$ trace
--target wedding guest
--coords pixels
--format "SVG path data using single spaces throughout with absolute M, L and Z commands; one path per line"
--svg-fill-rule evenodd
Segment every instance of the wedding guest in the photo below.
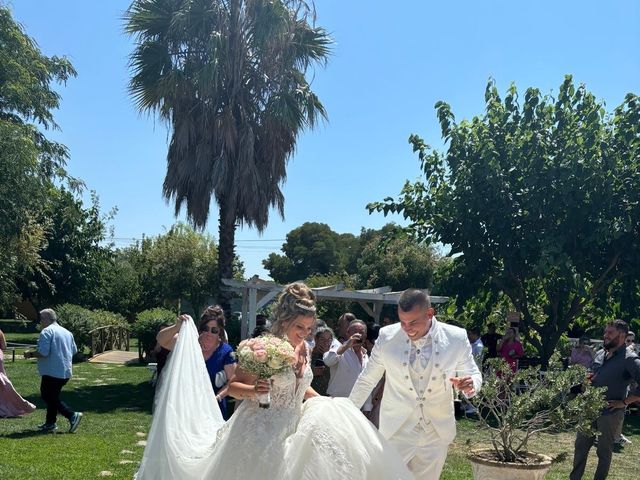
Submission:
M 3 361 L 4 357 L 3 351 L 7 349 L 6 339 L 1 329 L 0 332 L 0 418 L 16 417 L 28 414 L 34 411 L 37 407 L 26 400 L 16 391 L 8 377 L 5 370 Z
M 372 408 L 367 417 L 376 428 L 379 428 L 379 422 L 381 403 L 384 391 L 385 376 L 384 375 L 372 392 L 371 397 L 371 402 Z M 369 356 L 370 356 L 377 340 L 379 336 L 380 326 L 376 325 L 367 325 L 367 337 L 365 341 L 365 347 Z
M 496 332 L 496 325 L 493 323 L 489 323 L 487 326 L 488 332 L 480 337 L 483 343 L 487 350 L 485 357 L 486 359 L 498 357 L 497 345 L 502 336 Z
M 515 328 L 509 327 L 502 338 L 497 345 L 497 350 L 501 356 L 509 365 L 514 372 L 518 370 L 518 359 L 524 356 L 524 350 L 522 345 L 518 338 Z
M 475 327 L 470 327 L 467 332 L 468 339 L 471 345 L 472 351 L 473 356 L 477 366 L 481 369 L 484 353 L 484 345 L 481 338 L 479 328 Z
M 467 336 L 470 343 L 474 360 L 479 369 L 481 370 L 484 356 L 484 346 L 480 334 L 480 329 L 476 327 L 472 327 L 467 330 Z M 478 413 L 476 407 L 467 399 L 463 398 L 462 402 L 464 413 L 468 415 L 474 415 Z
M 268 320 L 266 315 L 262 314 L 257 314 L 256 317 L 256 326 L 264 326 L 268 328 Z
M 264 325 L 256 325 L 251 334 L 251 338 L 256 338 L 265 334 L 269 333 L 269 329 Z
M 364 346 L 368 354 L 370 355 L 377 339 L 379 334 L 380 326 L 373 324 L 368 324 L 367 329 L 366 338 L 364 342 Z
M 224 419 L 228 419 L 227 399 L 228 393 L 228 381 L 235 375 L 236 360 L 233 354 L 233 349 L 226 341 L 226 333 L 224 329 L 224 312 L 219 305 L 207 307 L 201 316 L 198 329 L 200 333 L 198 338 L 215 396 Z M 190 319 L 189 315 L 181 315 L 173 326 L 168 327 L 160 331 L 157 336 L 158 343 L 163 347 L 171 351 L 175 346 L 182 323 Z
M 631 350 L 634 353 L 638 353 L 637 348 L 635 344 L 635 333 L 631 331 L 630 330 L 626 337 L 625 341 L 627 349 Z
M 605 394 L 608 402 L 608 406 L 597 419 L 594 426 L 599 433 L 597 443 L 597 450 L 598 461 L 594 480 L 603 480 L 607 478 L 612 458 L 613 448 L 616 436 L 622 429 L 626 406 L 640 400 L 640 391 L 629 392 L 629 387 L 632 381 L 640 382 L 640 359 L 637 355 L 626 348 L 625 339 L 628 332 L 628 324 L 621 320 L 614 320 L 606 325 L 603 336 L 603 343 L 604 349 L 597 353 L 593 365 L 594 374 L 591 380 L 593 386 L 606 388 Z M 570 480 L 582 480 L 589 452 L 595 441 L 595 436 L 587 436 L 579 432 L 576 437 L 573 468 L 569 476 Z
M 625 344 L 628 351 L 636 355 L 635 342 L 635 332 L 629 331 L 626 336 L 625 340 Z M 621 429 L 618 433 L 615 440 L 615 444 L 619 445 L 632 444 L 632 441 L 623 434 Z M 638 390 L 638 384 L 635 380 L 630 383 L 630 390 L 634 391 Z
M 386 326 L 390 325 L 397 322 L 397 320 L 390 315 L 385 315 L 382 320 L 381 324 L 383 327 Z
M 367 325 L 362 321 L 357 319 L 350 322 L 346 334 L 348 339 L 342 344 L 338 346 L 333 346 L 323 356 L 324 364 L 330 368 L 330 379 L 327 392 L 331 397 L 348 397 L 360 373 L 366 368 L 369 358 L 364 346 L 364 341 L 367 334 Z M 362 410 L 369 413 L 373 407 L 369 398 L 364 404 Z
M 324 354 L 329 351 L 333 342 L 334 338 L 332 330 L 325 325 L 317 327 L 315 335 L 315 345 L 312 351 L 311 356 L 313 379 L 311 386 L 317 393 L 323 396 L 327 396 L 327 390 L 330 378 L 330 370 L 325 364 L 323 358 Z
M 56 312 L 52 309 L 44 309 L 39 314 L 42 328 L 37 343 L 37 351 L 25 351 L 24 355 L 26 359 L 37 358 L 39 375 L 41 375 L 41 384 L 40 389 L 41 397 L 47 406 L 46 421 L 37 428 L 44 432 L 52 432 L 58 429 L 56 421 L 58 412 L 66 418 L 70 424 L 69 433 L 75 433 L 83 416 L 83 412 L 74 412 L 59 398 L 62 390 L 72 376 L 72 358 L 78 350 L 71 332 L 59 325 Z
M 349 337 L 347 333 L 349 326 L 352 321 L 356 320 L 356 316 L 352 313 L 346 312 L 339 317 L 337 324 L 337 330 L 336 334 L 338 342 L 343 343 L 347 341 Z
M 456 425 L 452 400 L 454 387 L 468 397 L 473 396 L 480 389 L 482 382 L 481 374 L 472 356 L 471 348 L 465 330 L 437 321 L 433 313 L 429 298 L 423 290 L 409 289 L 401 294 L 398 304 L 399 323 L 382 328 L 366 367 L 358 379 L 349 397 L 357 407 L 362 406 L 385 373 L 386 379 L 380 414 L 380 432 L 395 447 L 417 479 L 435 480 L 439 478 L 447 456 L 448 447 L 455 437 Z
M 161 346 L 156 339 L 156 343 L 152 352 L 156 362 L 156 374 L 155 379 L 153 382 L 153 386 L 156 386 L 161 376 L 163 370 L 167 362 L 169 354 L 171 353 L 169 350 Z M 172 323 L 166 320 L 159 329 L 157 333 L 161 330 L 172 325 Z
M 572 349 L 571 354 L 569 361 L 570 365 L 581 365 L 588 369 L 591 369 L 595 356 L 595 353 L 589 345 L 591 339 L 587 336 L 584 336 L 579 339 L 579 343 Z

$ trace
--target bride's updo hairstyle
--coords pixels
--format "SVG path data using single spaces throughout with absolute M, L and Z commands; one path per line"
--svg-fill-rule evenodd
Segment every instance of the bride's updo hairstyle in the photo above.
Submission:
M 316 298 L 314 293 L 309 287 L 302 283 L 293 283 L 285 286 L 277 301 L 274 311 L 275 320 L 272 325 L 271 329 L 271 333 L 276 336 L 284 336 L 287 329 L 292 320 L 300 316 L 311 317 L 315 317 L 316 313 Z

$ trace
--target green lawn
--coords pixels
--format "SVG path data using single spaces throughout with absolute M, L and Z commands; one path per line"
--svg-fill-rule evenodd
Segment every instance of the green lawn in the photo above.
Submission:
M 39 397 L 39 379 L 34 361 L 20 359 L 13 364 L 7 358 L 6 368 L 9 376 L 19 392 L 39 407 L 35 413 L 19 419 L 0 419 L 0 479 L 59 479 L 63 480 L 97 478 L 102 471 L 109 471 L 114 475 L 110 478 L 131 478 L 142 455 L 143 446 L 137 444 L 148 430 L 151 420 L 152 388 L 148 385 L 149 373 L 144 366 L 118 366 L 83 363 L 74 366 L 74 379 L 63 389 L 63 397 L 70 407 L 86 413 L 77 434 L 67 434 L 68 422 L 59 417 L 60 434 L 42 434 L 36 431 L 36 425 L 44 421 L 44 406 Z M 637 468 L 640 463 L 640 416 L 626 417 L 625 433 L 634 443 L 614 455 L 610 478 L 614 480 L 629 480 L 638 478 Z M 476 422 L 464 419 L 459 422 L 459 432 L 457 440 L 450 449 L 442 480 L 466 480 L 471 478 L 471 470 L 464 453 L 478 444 L 467 445 L 467 439 L 479 439 L 475 432 Z M 553 455 L 566 452 L 568 457 L 554 466 L 547 480 L 566 480 L 570 468 L 573 449 L 573 434 L 558 434 L 540 439 L 531 445 L 536 451 Z M 592 450 L 589 469 L 584 479 L 592 478 L 596 455 Z M 255 452 L 246 452 L 248 459 L 255 457 Z
M 0 419 L 0 479 L 58 479 L 63 480 L 95 478 L 103 471 L 113 472 L 112 478 L 131 478 L 142 455 L 143 447 L 136 444 L 146 438 L 137 434 L 147 432 L 151 421 L 151 407 L 153 390 L 148 383 L 149 373 L 145 366 L 120 366 L 83 363 L 74 366 L 74 377 L 64 389 L 62 397 L 72 409 L 83 411 L 85 415 L 76 434 L 67 434 L 68 420 L 58 417 L 59 434 L 42 434 L 36 430 L 36 426 L 44 421 L 44 405 L 39 396 L 39 378 L 34 361 L 19 360 L 13 363 L 7 362 L 5 366 L 9 377 L 18 391 L 26 398 L 37 405 L 38 409 L 33 414 L 17 419 Z

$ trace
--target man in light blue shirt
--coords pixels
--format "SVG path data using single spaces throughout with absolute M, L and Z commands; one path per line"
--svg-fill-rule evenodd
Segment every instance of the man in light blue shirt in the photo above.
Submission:
M 76 432 L 83 414 L 69 409 L 60 399 L 60 392 L 72 376 L 72 357 L 78 351 L 72 333 L 58 324 L 56 312 L 50 308 L 40 311 L 40 316 L 42 329 L 38 341 L 38 347 L 36 351 L 29 351 L 24 354 L 25 358 L 38 358 L 38 370 L 41 377 L 41 397 L 47 405 L 47 413 L 45 423 L 39 426 L 40 430 L 48 432 L 57 430 L 56 420 L 58 412 L 70 421 L 69 433 Z

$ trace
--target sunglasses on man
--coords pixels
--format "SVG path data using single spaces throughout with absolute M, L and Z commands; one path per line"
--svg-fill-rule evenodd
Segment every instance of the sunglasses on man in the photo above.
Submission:
M 211 327 L 203 326 L 200 330 L 201 333 L 208 333 L 215 334 L 219 334 L 220 330 L 218 327 Z

